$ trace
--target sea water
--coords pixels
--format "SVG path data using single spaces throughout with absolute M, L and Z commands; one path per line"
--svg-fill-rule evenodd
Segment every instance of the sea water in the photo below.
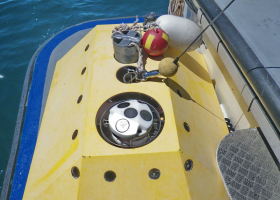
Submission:
M 17 115 L 25 74 L 30 60 L 33 54 L 40 45 L 49 38 L 58 32 L 70 26 L 86 21 L 98 19 L 111 18 L 130 16 L 142 16 L 148 12 L 154 11 L 159 14 L 166 14 L 168 8 L 169 0 L 104 0 L 18 0 L 0 0 L 0 193 L 1 191 L 11 148 Z

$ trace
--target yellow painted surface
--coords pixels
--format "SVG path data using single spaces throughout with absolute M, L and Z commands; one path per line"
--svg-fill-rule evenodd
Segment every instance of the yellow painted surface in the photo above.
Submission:
M 164 33 L 162 34 L 162 38 L 166 40 L 168 43 L 169 39 L 168 36 Z
M 155 36 L 151 34 L 150 33 L 146 40 L 145 47 L 145 48 L 150 50 L 152 42 L 153 42 Z
M 111 33 L 114 25 L 105 25 L 96 27 L 89 33 L 57 63 L 50 91 L 40 129 L 36 147 L 23 199 L 183 199 L 228 199 L 227 195 L 217 169 L 215 154 L 218 144 L 228 131 L 221 112 L 218 101 L 204 62 L 202 55 L 195 51 L 184 55 L 180 61 L 178 73 L 174 77 L 166 79 L 161 82 L 150 81 L 134 84 L 125 84 L 118 81 L 116 77 L 116 71 L 124 65 L 114 60 Z M 95 117 L 100 106 L 110 97 L 122 92 L 139 92 L 147 94 L 156 100 L 163 108 L 165 115 L 165 125 L 160 135 L 152 142 L 140 148 L 130 149 L 118 148 L 107 143 L 100 137 L 95 125 Z M 147 58 L 145 67 L 148 71 L 156 69 L 160 59 L 167 56 L 175 58 L 180 53 L 170 47 L 163 56 L 155 58 Z M 157 180 L 151 180 L 148 176 L 149 169 L 158 168 L 161 172 L 161 177 Z M 115 171 L 117 177 L 114 182 L 105 182 L 104 173 L 109 170 Z M 188 159 L 192 159 L 194 163 L 193 171 L 188 172 L 184 171 L 184 162 Z M 81 175 L 77 180 L 71 176 L 71 166 L 76 166 L 80 169 Z M 183 125 L 184 121 L 189 124 L 191 131 L 187 132 Z M 72 141 L 72 134 L 77 128 L 78 134 L 76 139 Z M 82 101 L 77 105 L 77 100 L 80 95 L 83 95 Z M 177 95 L 177 89 L 183 94 L 182 98 Z M 81 75 L 81 70 L 86 67 L 85 75 Z M 89 49 L 85 51 L 86 44 L 90 44 Z
M 80 186 L 79 199 L 90 199 L 90 198 L 103 200 L 112 199 L 139 199 L 143 200 L 152 199 L 163 199 L 167 200 L 174 199 L 189 199 L 190 197 L 186 180 L 184 174 L 184 169 L 181 163 L 180 152 L 157 153 L 146 154 L 128 155 L 89 157 L 83 158 L 83 163 L 82 167 L 83 175 L 80 181 Z M 116 172 L 116 180 L 113 182 L 108 182 L 104 180 L 104 173 L 109 170 Z M 154 168 L 160 169 L 161 175 L 158 180 L 149 179 L 148 172 Z

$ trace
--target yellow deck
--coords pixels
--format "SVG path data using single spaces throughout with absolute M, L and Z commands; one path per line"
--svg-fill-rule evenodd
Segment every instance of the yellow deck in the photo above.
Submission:
M 135 84 L 125 84 L 118 81 L 116 77 L 116 71 L 124 65 L 117 62 L 114 58 L 113 46 L 110 36 L 114 25 L 101 25 L 96 27 L 91 31 L 57 63 L 40 129 L 36 147 L 23 199 L 115 199 L 119 200 L 128 199 L 217 199 L 228 199 L 227 195 L 218 171 L 215 154 L 219 143 L 228 131 L 210 78 L 202 55 L 195 51 L 184 55 L 180 61 L 178 72 L 175 76 L 162 82 L 149 81 Z M 101 105 L 110 97 L 122 92 L 141 92 L 153 97 L 163 108 L 165 115 L 165 124 L 162 132 L 154 141 L 142 147 L 133 149 L 124 149 L 113 146 L 104 141 L 98 133 L 95 124 L 96 113 Z M 162 57 L 154 59 L 146 58 L 146 70 L 150 71 L 157 68 L 159 61 Z M 149 169 L 158 168 L 161 172 L 161 177 L 157 180 L 151 180 L 148 175 Z M 108 182 L 104 180 L 104 173 L 109 170 L 115 171 L 117 177 L 114 182 Z M 192 159 L 194 163 L 193 171 L 185 172 L 184 164 L 187 159 Z M 166 57 L 177 57 L 180 53 L 170 47 L 164 55 Z M 76 179 L 72 177 L 70 169 L 74 166 L 78 167 L 81 175 Z M 183 125 L 184 121 L 189 124 L 191 131 L 187 132 Z M 78 134 L 76 139 L 72 141 L 72 134 L 77 128 Z M 182 93 L 184 98 L 179 97 L 175 91 L 179 89 Z M 83 95 L 82 101 L 77 105 L 79 95 Z M 86 66 L 86 72 L 81 76 L 81 71 Z M 85 47 L 89 44 L 89 48 L 85 52 Z M 137 66 L 134 62 L 133 66 Z

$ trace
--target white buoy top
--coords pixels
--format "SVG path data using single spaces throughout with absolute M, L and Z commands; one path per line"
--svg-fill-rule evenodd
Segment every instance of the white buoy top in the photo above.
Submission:
M 168 45 L 171 47 L 176 49 L 180 51 L 184 51 L 194 40 L 200 33 L 201 31 L 200 27 L 194 22 L 192 20 L 185 18 L 172 15 L 161 15 L 156 21 L 160 28 L 165 31 L 168 35 L 169 39 Z M 190 48 L 188 51 L 193 51 L 197 49 L 200 46 L 202 41 L 202 37 L 200 37 Z

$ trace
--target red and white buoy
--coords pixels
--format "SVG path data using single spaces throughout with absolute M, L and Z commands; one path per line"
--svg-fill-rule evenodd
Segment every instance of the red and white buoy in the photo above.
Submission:
M 159 28 L 154 28 L 147 31 L 142 38 L 142 42 L 143 48 L 147 54 L 153 56 L 157 56 L 161 55 L 167 50 L 168 46 L 168 36 L 166 33 L 166 32 Z

